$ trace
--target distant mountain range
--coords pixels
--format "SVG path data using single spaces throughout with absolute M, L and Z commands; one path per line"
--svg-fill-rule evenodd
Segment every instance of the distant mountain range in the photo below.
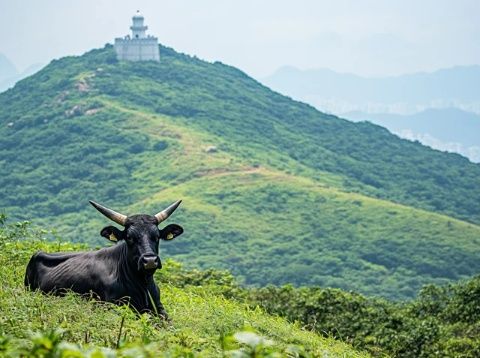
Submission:
M 356 111 L 342 114 L 348 119 L 355 121 L 369 121 L 387 128 L 392 132 L 404 138 L 412 140 L 417 140 L 435 149 L 446 151 L 459 153 L 467 157 L 474 162 L 480 162 L 480 116 L 476 114 L 464 111 L 454 108 L 447 108 L 445 109 L 430 109 L 417 113 L 409 115 L 403 115 L 383 113 L 367 113 Z
M 14 64 L 4 55 L 0 52 L 0 93 L 14 86 L 16 82 L 33 74 L 39 70 L 45 65 L 38 63 L 29 66 L 23 71 L 19 72 Z
M 282 67 L 270 76 L 262 79 L 263 83 L 276 90 L 297 99 L 311 104 L 321 110 L 339 114 L 354 111 L 360 111 L 370 113 L 386 113 L 409 114 L 430 108 L 444 108 L 453 107 L 480 114 L 480 65 L 461 66 L 444 69 L 429 73 L 416 73 L 393 77 L 377 78 L 368 78 L 346 73 L 339 73 L 326 69 L 301 70 L 293 67 Z

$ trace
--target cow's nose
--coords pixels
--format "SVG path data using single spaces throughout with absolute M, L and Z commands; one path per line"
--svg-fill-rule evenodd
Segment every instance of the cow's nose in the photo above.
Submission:
M 158 256 L 143 256 L 142 259 L 142 261 L 144 269 L 152 269 L 161 268 L 160 260 Z

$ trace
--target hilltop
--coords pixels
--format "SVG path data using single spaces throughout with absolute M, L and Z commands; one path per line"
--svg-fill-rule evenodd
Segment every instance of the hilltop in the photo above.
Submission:
M 317 285 L 359 290 L 364 293 L 399 298 L 411 298 L 424 283 L 441 283 L 471 276 L 479 271 L 480 237 L 480 167 L 457 155 L 442 153 L 392 135 L 387 130 L 369 123 L 353 123 L 321 112 L 272 91 L 235 68 L 217 62 L 209 63 L 161 46 L 161 62 L 128 63 L 118 62 L 110 45 L 77 57 L 67 57 L 54 61 L 35 75 L 21 81 L 12 89 L 0 94 L 0 151 L 4 175 L 0 179 L 0 186 L 5 189 L 0 204 L 14 219 L 29 220 L 57 229 L 62 238 L 78 242 L 99 243 L 98 231 L 107 223 L 86 203 L 90 198 L 124 213 L 153 212 L 179 198 L 185 201 L 172 219 L 181 224 L 187 232 L 178 241 L 165 246 L 166 253 L 190 266 L 228 268 L 246 284 L 256 285 L 293 283 L 297 285 Z

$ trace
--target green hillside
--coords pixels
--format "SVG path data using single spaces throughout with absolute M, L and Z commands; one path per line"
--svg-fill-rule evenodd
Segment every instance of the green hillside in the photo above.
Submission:
M 34 233 L 23 225 L 3 227 L 3 217 L 0 217 L 0 275 L 2 279 L 0 285 L 0 356 L 5 357 L 157 357 L 161 356 L 174 357 L 247 357 L 249 352 L 255 352 L 257 357 L 270 357 L 274 354 L 308 357 L 330 356 L 335 357 L 365 357 L 369 355 L 356 351 L 346 344 L 301 329 L 299 325 L 290 324 L 278 317 L 265 314 L 262 310 L 225 298 L 214 290 L 221 291 L 221 281 L 210 287 L 197 286 L 179 287 L 180 281 L 167 271 L 176 268 L 171 261 L 165 265 L 166 273 L 157 275 L 156 279 L 160 284 L 163 303 L 168 309 L 173 322 L 167 323 L 147 314 L 138 317 L 130 308 L 86 299 L 74 294 L 68 294 L 62 298 L 24 290 L 23 279 L 26 265 L 31 255 L 39 249 L 50 252 L 80 250 L 86 248 L 68 243 L 47 243 L 38 239 L 42 233 Z
M 480 185 L 480 167 L 457 155 L 437 152 L 415 143 L 399 139 L 380 127 L 365 123 L 356 124 L 318 112 L 311 107 L 275 93 L 234 68 L 218 63 L 209 63 L 161 47 L 161 63 L 117 63 L 111 46 L 76 57 L 67 57 L 53 62 L 37 74 L 18 83 L 15 88 L 0 95 L 0 161 L 2 168 L 0 205 L 12 218 L 32 221 L 56 228 L 63 237 L 73 241 L 94 243 L 101 239 L 97 233 L 107 223 L 86 203 L 90 198 L 126 213 L 154 212 L 180 197 L 185 200 L 173 219 L 185 228 L 186 234 L 165 248 L 166 253 L 190 266 L 228 268 L 245 283 L 256 285 L 293 283 L 297 285 L 331 286 L 395 298 L 411 298 L 424 283 L 441 283 L 470 276 L 480 271 Z

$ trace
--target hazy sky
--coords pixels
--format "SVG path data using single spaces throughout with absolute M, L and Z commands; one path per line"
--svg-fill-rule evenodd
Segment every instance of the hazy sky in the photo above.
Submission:
M 290 65 L 302 68 L 328 68 L 339 71 L 378 76 L 431 70 L 456 65 L 480 64 L 480 0 L 338 0 L 334 1 L 304 0 L 289 1 L 271 0 L 174 0 L 170 1 L 156 0 L 131 1 L 115 0 L 0 0 L 0 52 L 6 55 L 21 70 L 36 62 L 48 63 L 51 59 L 84 52 L 113 42 L 113 38 L 128 34 L 132 16 L 138 8 L 144 14 L 149 33 L 156 35 L 161 43 L 207 60 L 218 60 L 235 66 L 258 78 L 268 75 L 281 66 Z

